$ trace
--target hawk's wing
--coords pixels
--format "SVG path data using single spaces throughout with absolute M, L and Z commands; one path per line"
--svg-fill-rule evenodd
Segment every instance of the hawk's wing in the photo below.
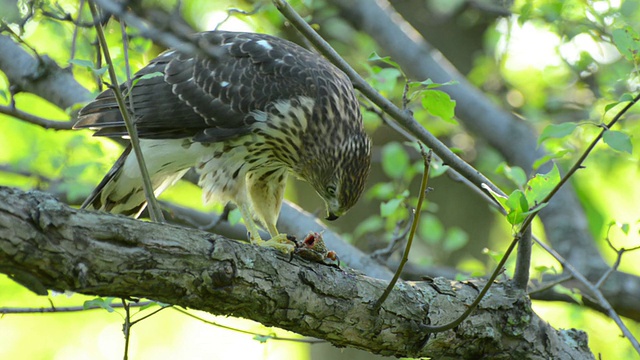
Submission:
M 133 114 L 140 138 L 160 139 L 192 137 L 198 142 L 214 142 L 246 134 L 251 131 L 251 124 L 257 121 L 254 110 L 268 110 L 268 106 L 278 100 L 306 96 L 316 99 L 326 85 L 316 83 L 324 72 L 344 79 L 344 74 L 340 73 L 319 56 L 285 40 L 262 34 L 213 31 L 194 35 L 196 42 L 202 42 L 218 56 L 213 57 L 202 54 L 192 55 L 182 54 L 172 50 L 164 52 L 136 74 L 132 82 L 134 86 L 124 100 Z M 107 90 L 80 111 L 76 128 L 97 128 L 97 136 L 120 137 L 127 133 L 112 90 Z M 128 85 L 124 84 L 120 87 L 126 96 L 129 92 Z

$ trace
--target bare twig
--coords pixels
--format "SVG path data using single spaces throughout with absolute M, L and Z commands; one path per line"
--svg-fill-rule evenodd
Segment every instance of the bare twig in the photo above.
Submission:
M 102 9 L 114 15 L 131 26 L 135 27 L 139 31 L 141 36 L 149 39 L 168 48 L 172 48 L 179 52 L 186 54 L 190 54 L 203 53 L 213 58 L 219 58 L 219 52 L 213 47 L 208 46 L 204 43 L 197 43 L 189 37 L 192 33 L 177 33 L 178 37 L 174 33 L 163 31 L 152 26 L 149 23 L 132 13 L 127 11 L 123 4 L 109 0 L 94 0 Z
M 610 248 L 617 253 L 616 259 L 613 265 L 607 269 L 607 270 L 596 283 L 594 286 L 599 289 L 609 277 L 611 274 L 617 270 L 621 262 L 623 254 L 626 252 L 635 251 L 640 249 L 640 246 L 638 246 L 628 249 L 623 248 L 617 249 L 611 242 L 608 234 L 613 224 L 610 224 L 607 233 L 606 241 Z
M 406 242 L 404 241 L 412 227 L 415 217 L 415 209 L 410 211 L 409 218 L 403 230 L 400 230 L 400 226 L 401 226 L 403 222 L 399 222 L 396 226 L 396 230 L 394 232 L 394 236 L 389 243 L 387 247 L 373 251 L 370 255 L 373 258 L 383 263 L 387 262 L 390 256 Z
M 101 25 L 96 23 L 95 27 L 102 50 L 106 61 L 108 65 L 108 71 L 112 84 L 112 91 L 113 91 L 124 121 L 139 167 L 143 183 L 143 187 L 148 205 L 149 213 L 153 222 L 164 222 L 163 215 L 155 197 L 153 188 L 140 146 L 137 130 L 129 116 L 122 94 L 118 85 L 118 81 L 109 52 L 107 43 Z M 98 18 L 97 10 L 92 0 L 89 0 L 89 6 L 94 19 Z
M 124 360 L 128 360 L 128 355 L 130 340 L 130 331 L 131 327 L 130 314 L 130 309 L 129 304 L 126 299 L 122 298 L 122 304 L 125 311 L 124 322 L 123 327 L 123 331 L 125 338 L 125 342 L 123 358 Z
M 415 209 L 412 223 L 405 249 L 400 263 L 394 275 L 394 276 L 381 296 L 376 302 L 373 308 L 375 312 L 377 312 L 393 289 L 402 272 L 404 266 L 408 260 L 409 254 L 419 221 L 421 211 L 424 198 L 425 198 L 429 176 L 430 165 L 432 158 L 432 150 L 426 153 L 422 144 L 418 143 L 420 147 L 424 163 L 424 168 L 417 205 Z
M 21 314 L 44 313 L 54 313 L 77 312 L 102 309 L 104 308 L 96 305 L 87 307 L 83 306 L 57 307 L 52 306 L 48 308 L 20 308 L 6 307 L 0 308 L 0 314 Z M 141 301 L 128 305 L 131 307 L 142 307 L 150 305 L 156 302 L 148 301 Z M 109 305 L 113 308 L 122 308 L 125 306 L 122 304 L 115 303 Z
M 310 338 L 289 338 L 279 337 L 273 334 L 266 335 L 230 327 L 216 323 L 195 315 L 180 307 L 174 306 L 173 309 L 185 315 L 202 322 L 211 325 L 224 329 L 244 334 L 251 335 L 255 337 L 259 337 L 263 339 L 269 339 L 283 341 L 296 342 L 312 344 L 321 343 L 326 343 L 327 341 L 318 339 Z
M 528 290 L 529 297 L 533 294 L 545 291 L 552 288 L 557 285 L 559 285 L 567 281 L 574 279 L 573 275 L 569 274 L 561 277 L 553 281 L 550 281 L 542 284 L 538 287 L 529 291 Z
M 54 120 L 42 118 L 23 111 L 18 109 L 14 107 L 6 106 L 0 106 L 0 113 L 4 114 L 29 123 L 40 126 L 46 129 L 63 130 L 71 130 L 73 126 L 73 123 L 67 120 Z
M 533 237 L 533 240 L 555 258 L 563 266 L 564 270 L 569 272 L 572 276 L 586 287 L 595 297 L 600 306 L 602 306 L 606 314 L 611 317 L 621 330 L 625 337 L 627 338 L 638 354 L 640 354 L 640 344 L 636 338 L 635 338 L 598 288 L 593 285 L 590 281 L 569 263 L 562 256 L 549 246 L 535 237 Z

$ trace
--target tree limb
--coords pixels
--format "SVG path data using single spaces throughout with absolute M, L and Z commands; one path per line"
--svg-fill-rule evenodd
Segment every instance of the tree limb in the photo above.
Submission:
M 40 294 L 47 294 L 47 289 L 68 290 L 87 294 L 132 298 L 147 298 L 213 313 L 249 318 L 270 326 L 276 326 L 305 335 L 326 339 L 337 346 L 350 346 L 381 354 L 410 357 L 473 358 L 490 355 L 494 358 L 524 358 L 585 359 L 594 357 L 588 350 L 586 335 L 578 330 L 554 330 L 531 311 L 529 300 L 519 291 L 513 290 L 509 284 L 496 284 L 475 313 L 456 329 L 431 336 L 422 331 L 423 325 L 445 323 L 456 317 L 477 294 L 478 281 L 457 282 L 439 278 L 429 282 L 407 282 L 399 284 L 379 313 L 372 313 L 371 305 L 383 290 L 386 282 L 358 274 L 352 270 L 336 268 L 295 258 L 291 261 L 278 253 L 199 231 L 166 225 L 144 222 L 120 216 L 72 209 L 46 194 L 0 187 L 0 271 Z

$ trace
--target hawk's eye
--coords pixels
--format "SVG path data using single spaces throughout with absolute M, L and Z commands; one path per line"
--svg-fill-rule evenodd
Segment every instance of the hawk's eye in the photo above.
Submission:
M 332 196 L 335 196 L 337 191 L 336 187 L 333 185 L 328 185 L 326 189 L 327 193 Z

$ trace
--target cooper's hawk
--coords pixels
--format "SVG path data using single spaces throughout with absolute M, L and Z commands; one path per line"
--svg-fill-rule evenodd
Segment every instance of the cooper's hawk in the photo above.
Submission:
M 334 220 L 351 208 L 361 195 L 370 166 L 370 140 L 364 131 L 358 102 L 352 86 L 346 75 L 320 56 L 288 41 L 264 34 L 213 31 L 195 34 L 195 42 L 212 51 L 214 55 L 186 54 L 171 50 L 162 53 L 134 76 L 131 86 L 120 85 L 138 131 L 140 143 L 156 195 L 181 178 L 191 166 L 197 169 L 205 203 L 215 200 L 236 203 L 246 224 L 252 243 L 274 247 L 286 252 L 294 248 L 276 228 L 288 172 L 309 182 L 326 203 L 329 220 Z M 129 146 L 86 201 L 84 207 L 138 216 L 146 205 L 138 164 Z M 75 128 L 95 128 L 97 136 L 120 137 L 127 133 L 112 90 L 107 90 L 81 110 Z M 264 225 L 273 238 L 267 242 L 260 238 L 254 216 Z

